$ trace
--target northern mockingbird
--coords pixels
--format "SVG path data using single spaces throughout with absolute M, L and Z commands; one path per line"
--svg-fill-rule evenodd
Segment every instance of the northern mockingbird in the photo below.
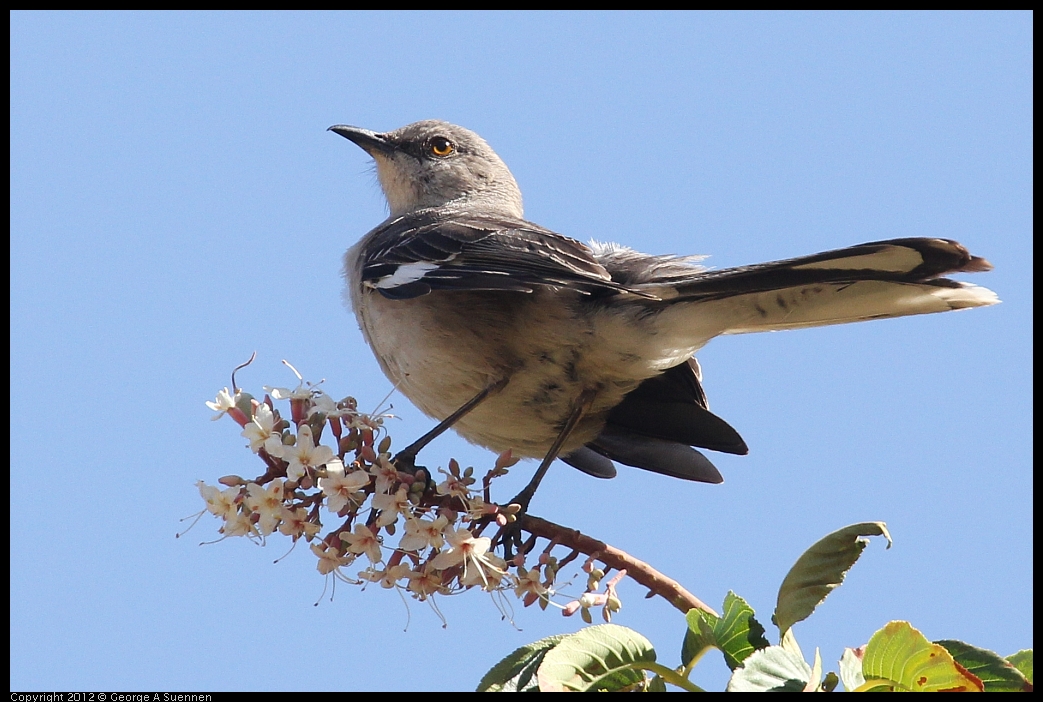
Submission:
M 521 193 L 508 167 L 480 136 L 464 128 L 439 121 L 421 121 L 384 134 L 342 124 L 329 128 L 363 148 L 373 159 L 391 214 L 344 255 L 346 295 L 384 373 L 404 395 L 441 424 L 398 455 L 411 461 L 422 446 L 450 426 L 466 439 L 499 452 L 511 448 L 518 455 L 543 459 L 535 477 L 516 500 L 525 507 L 555 456 L 592 476 L 614 477 L 613 461 L 688 480 L 717 483 L 724 478 L 695 447 L 736 454 L 748 453 L 746 444 L 731 426 L 709 411 L 694 353 L 715 336 L 846 323 L 991 305 L 999 301 L 991 290 L 941 277 L 951 273 L 988 271 L 992 265 L 949 239 L 913 238 L 874 242 L 788 260 L 720 270 L 702 270 L 692 257 L 643 254 L 618 244 L 582 243 L 524 220 Z

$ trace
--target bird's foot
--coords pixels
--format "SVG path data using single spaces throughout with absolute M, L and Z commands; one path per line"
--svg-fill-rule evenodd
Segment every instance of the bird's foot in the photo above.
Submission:
M 392 462 L 396 470 L 402 473 L 413 476 L 415 483 L 423 481 L 423 488 L 420 492 L 425 492 L 431 487 L 433 483 L 431 471 L 424 466 L 419 466 L 415 464 L 416 457 L 416 453 L 406 449 L 394 456 Z

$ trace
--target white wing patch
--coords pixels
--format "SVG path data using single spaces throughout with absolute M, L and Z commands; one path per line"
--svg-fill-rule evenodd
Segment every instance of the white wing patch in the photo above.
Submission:
M 439 264 L 430 262 L 414 262 L 399 266 L 392 275 L 385 276 L 370 284 L 372 288 L 384 289 L 388 289 L 397 287 L 418 281 L 431 271 L 439 268 Z

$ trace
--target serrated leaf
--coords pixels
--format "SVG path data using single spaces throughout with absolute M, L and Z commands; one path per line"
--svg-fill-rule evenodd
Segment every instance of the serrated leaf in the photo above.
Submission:
M 865 684 L 865 678 L 862 672 L 862 656 L 865 648 L 861 647 L 857 649 L 845 648 L 840 661 L 840 677 L 844 685 L 845 691 L 850 692 L 859 688 Z
M 764 635 L 766 629 L 755 619 L 753 608 L 741 597 L 730 591 L 724 600 L 722 617 L 719 626 L 715 632 L 720 647 L 730 668 L 734 669 L 756 650 L 768 648 L 770 644 Z
M 639 633 L 622 626 L 611 624 L 604 624 L 585 628 L 564 638 L 551 650 L 547 652 L 537 673 L 540 691 L 584 691 L 592 689 L 614 691 L 625 689 L 642 681 L 645 675 L 634 663 L 654 662 L 656 657 L 652 643 Z
M 956 640 L 941 640 L 934 642 L 943 646 L 952 655 L 956 662 L 980 679 L 984 685 L 984 692 L 1015 692 L 1030 691 L 1032 686 L 1023 674 L 1013 665 L 994 652 Z
M 476 691 L 481 692 L 505 692 L 538 691 L 536 672 L 546 653 L 569 635 L 554 635 L 518 648 L 499 662 L 482 678 Z
M 800 692 L 804 690 L 812 678 L 812 669 L 802 658 L 778 646 L 772 646 L 753 652 L 744 662 L 742 666 L 734 671 L 726 689 L 729 692 L 752 692 L 781 691 Z
M 907 622 L 893 621 L 875 633 L 866 646 L 862 661 L 862 671 L 867 681 L 861 689 L 871 686 L 877 689 L 884 686 L 903 691 L 962 691 L 969 692 L 982 691 L 983 687 L 981 680 L 961 666 L 943 646 L 929 642 L 922 634 Z
M 1009 662 L 1023 674 L 1031 685 L 1033 682 L 1033 653 L 1032 649 L 1025 649 L 1007 657 L 1006 660 Z
M 686 616 L 688 627 L 682 647 L 682 664 L 687 666 L 708 647 L 717 647 L 723 652 L 726 663 L 731 670 L 736 669 L 754 650 L 766 648 L 770 645 L 764 635 L 764 629 L 754 617 L 754 610 L 740 597 L 730 590 L 724 599 L 723 613 L 720 618 L 704 611 L 694 609 L 689 611 Z
M 851 525 L 834 532 L 821 539 L 801 555 L 785 577 L 779 591 L 777 604 L 773 618 L 782 635 L 794 624 L 808 617 L 830 592 L 842 583 L 847 572 L 859 558 L 868 541 L 858 537 L 881 535 L 887 539 L 889 549 L 892 541 L 884 522 L 870 522 Z

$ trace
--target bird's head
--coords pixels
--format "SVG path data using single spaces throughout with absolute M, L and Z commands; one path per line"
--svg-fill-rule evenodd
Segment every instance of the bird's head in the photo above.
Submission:
M 380 133 L 352 126 L 336 125 L 329 129 L 352 141 L 368 153 L 376 163 L 378 178 L 393 217 L 424 208 L 454 204 L 477 207 L 522 219 L 522 197 L 516 182 L 506 165 L 480 136 L 462 127 L 433 119 L 414 123 L 390 132 Z

